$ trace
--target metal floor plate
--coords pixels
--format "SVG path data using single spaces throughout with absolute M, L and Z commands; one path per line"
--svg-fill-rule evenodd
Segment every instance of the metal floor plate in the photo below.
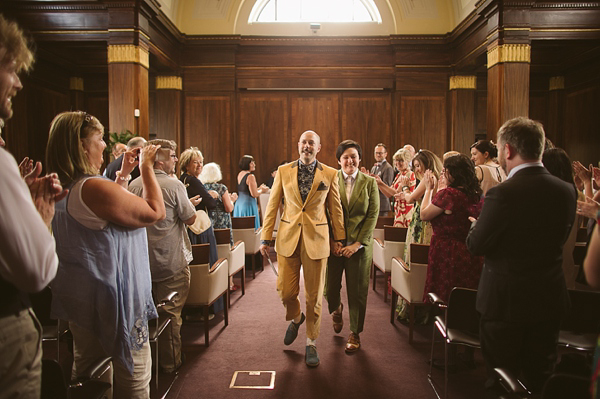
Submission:
M 274 387 L 276 372 L 274 371 L 235 371 L 232 378 L 229 388 L 242 389 L 274 389 Z

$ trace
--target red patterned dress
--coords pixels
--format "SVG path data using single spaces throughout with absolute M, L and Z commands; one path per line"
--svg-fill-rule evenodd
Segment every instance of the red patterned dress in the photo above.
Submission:
M 395 216 L 394 223 L 394 227 L 408 227 L 414 212 L 414 204 L 409 204 L 404 200 L 395 200 L 394 205 Z M 398 173 L 391 187 L 400 192 L 402 187 L 399 179 L 403 176 L 409 177 L 408 190 L 404 190 L 405 194 L 411 193 L 415 190 L 416 182 L 415 173 L 408 169 L 406 171 Z
M 432 204 L 444 210 L 450 210 L 451 214 L 443 213 L 430 221 L 433 228 L 433 234 L 430 244 L 427 273 L 424 295 L 425 301 L 428 292 L 434 292 L 442 299 L 447 301 L 452 288 L 459 287 L 477 289 L 483 263 L 483 257 L 473 256 L 466 247 L 466 240 L 471 224 L 467 217 L 471 216 L 477 218 L 482 209 L 483 201 L 471 201 L 466 194 L 455 188 L 448 187 L 437 192 L 432 200 Z

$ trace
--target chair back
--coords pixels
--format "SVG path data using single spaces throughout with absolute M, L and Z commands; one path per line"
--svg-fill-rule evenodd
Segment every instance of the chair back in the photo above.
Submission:
M 580 333 L 589 333 L 597 335 L 600 333 L 600 292 L 576 290 L 568 290 L 571 303 L 571 308 L 567 315 L 563 318 L 561 325 L 561 331 L 568 331 Z
M 383 241 L 385 237 L 384 234 L 384 226 L 388 225 L 392 226 L 394 222 L 394 217 L 386 216 L 379 216 L 374 230 L 373 233 L 373 239 L 377 238 Z
M 228 290 L 229 274 L 227 259 L 220 258 L 211 268 L 208 263 L 200 264 L 190 264 L 190 288 L 188 296 L 186 300 L 186 305 L 192 306 L 207 305 L 211 304 L 224 293 Z
M 239 229 L 246 229 L 250 228 L 254 229 L 255 227 L 255 216 L 249 216 L 245 217 L 232 217 L 232 227 L 234 230 Z
M 192 251 L 193 259 L 189 264 L 192 265 L 209 264 L 210 244 L 206 243 L 207 244 L 198 244 L 192 245 Z
M 448 306 L 446 312 L 446 323 L 447 329 L 455 329 L 467 332 L 477 337 L 479 336 L 479 327 L 480 315 L 476 308 L 476 304 L 477 290 L 458 287 L 455 287 L 451 292 L 448 302 Z
M 230 233 L 230 229 L 226 228 L 224 229 L 214 229 L 214 234 L 218 245 L 223 244 L 230 244 L 230 237 L 231 237 Z
M 410 260 L 411 266 L 413 263 L 422 264 L 428 264 L 428 258 L 429 244 L 423 244 L 411 243 L 410 248 Z
M 401 242 L 405 242 L 408 229 L 403 227 L 396 227 L 388 225 L 384 225 L 384 240 L 387 241 Z

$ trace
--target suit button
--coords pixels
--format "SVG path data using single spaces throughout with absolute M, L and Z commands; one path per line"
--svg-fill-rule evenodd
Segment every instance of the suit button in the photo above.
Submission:
M 305 208 L 304 209 L 303 207 L 302 212 L 305 212 Z
M 298 223 L 298 226 L 301 226 L 301 223 Z

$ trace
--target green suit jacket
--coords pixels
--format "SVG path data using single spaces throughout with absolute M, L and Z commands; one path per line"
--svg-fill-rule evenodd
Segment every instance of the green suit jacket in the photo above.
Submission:
M 365 254 L 372 257 L 373 235 L 373 231 L 377 222 L 379 211 L 379 192 L 375 179 L 360 172 L 357 175 L 351 198 L 348 203 L 343 173 L 339 169 L 338 174 L 340 193 L 340 197 L 343 210 L 344 222 L 346 233 L 346 240 L 348 244 L 356 242 L 360 242 L 364 246 Z

